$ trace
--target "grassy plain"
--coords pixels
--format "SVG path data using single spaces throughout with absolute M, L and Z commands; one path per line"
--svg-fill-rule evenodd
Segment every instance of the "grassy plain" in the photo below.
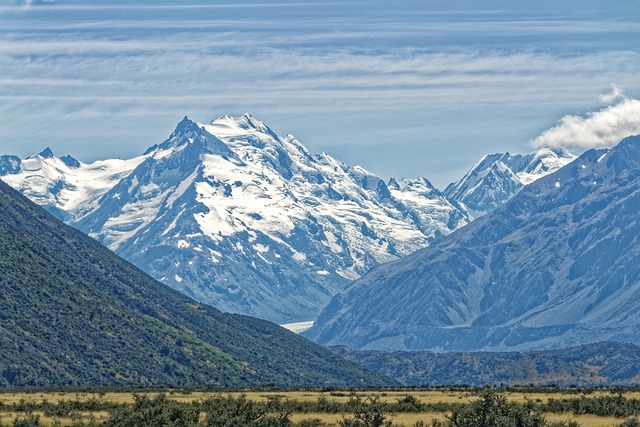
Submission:
M 337 402 L 347 402 L 351 399 L 357 397 L 364 399 L 375 398 L 382 402 L 397 402 L 410 394 L 421 403 L 433 404 L 440 403 L 468 403 L 478 398 L 477 394 L 470 390 L 408 390 L 358 391 L 341 390 L 329 391 L 241 391 L 229 393 L 168 390 L 162 393 L 169 399 L 185 403 L 204 400 L 211 397 L 231 395 L 237 397 L 244 395 L 249 400 L 261 402 L 277 399 L 299 402 L 315 402 L 321 398 Z M 134 403 L 135 394 L 131 392 L 113 392 L 97 393 L 75 392 L 29 392 L 9 393 L 0 393 L 0 404 L 11 405 L 21 403 L 39 403 L 43 402 L 57 403 L 63 401 L 95 401 L 122 404 Z M 575 415 L 571 413 L 549 413 L 544 416 L 550 421 L 563 421 L 574 420 L 584 427 L 611 427 L 620 425 L 625 419 L 590 415 Z M 576 398 L 585 394 L 568 391 L 557 390 L 548 392 L 533 392 L 503 391 L 499 392 L 511 400 L 521 403 L 526 401 L 543 402 L 553 399 Z M 448 413 L 442 412 L 404 412 L 386 415 L 395 423 L 411 427 L 418 421 L 425 421 L 429 426 L 433 419 L 443 420 Z M 291 414 L 291 421 L 297 423 L 303 420 L 318 419 L 327 425 L 336 425 L 342 419 L 351 415 L 347 413 L 327 413 L 301 412 Z M 52 426 L 57 422 L 62 426 L 69 426 L 73 424 L 74 419 L 50 417 L 36 411 L 35 415 L 40 415 L 42 426 Z M 110 416 L 107 411 L 77 413 L 76 416 L 86 420 L 92 417 L 99 422 L 105 420 Z M 12 425 L 13 421 L 19 414 L 15 412 L 4 412 L 0 411 L 1 426 Z M 592 391 L 585 396 L 592 397 L 603 395 L 612 395 L 611 391 Z M 626 398 L 640 399 L 640 392 L 636 391 L 623 393 Z M 154 397 L 161 392 L 145 392 L 140 394 Z

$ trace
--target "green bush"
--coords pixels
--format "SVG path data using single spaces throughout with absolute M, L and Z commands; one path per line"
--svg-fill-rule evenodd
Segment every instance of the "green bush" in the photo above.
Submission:
M 513 402 L 508 402 L 504 396 L 497 394 L 492 391 L 487 391 L 482 394 L 480 398 L 470 404 L 455 410 L 449 417 L 447 422 L 443 423 L 445 427 L 541 427 L 545 426 L 545 421 L 542 415 L 535 411 L 532 403 L 528 403 L 523 405 Z
M 25 418 L 20 417 L 15 419 L 14 422 L 13 426 L 16 427 L 40 427 L 41 425 L 40 420 L 40 416 L 31 414 L 24 417 Z
M 167 399 L 163 393 L 152 399 L 146 396 L 135 396 L 135 401 L 133 405 L 129 405 L 112 412 L 111 417 L 106 422 L 102 424 L 105 427 L 129 427 L 133 426 L 140 427 L 198 427 L 200 413 L 190 405 L 181 404 Z
M 364 402 L 359 399 L 352 399 L 351 403 L 354 405 L 353 418 L 345 418 L 338 423 L 340 427 L 393 427 L 393 423 L 387 419 L 383 411 L 384 407 L 377 398 L 370 398 Z
M 639 419 L 635 417 L 624 421 L 624 422 L 620 424 L 620 427 L 640 427 L 640 420 L 637 420 Z

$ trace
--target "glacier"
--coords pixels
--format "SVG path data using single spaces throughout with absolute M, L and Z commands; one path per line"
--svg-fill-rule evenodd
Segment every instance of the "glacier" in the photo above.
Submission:
M 312 154 L 292 135 L 281 137 L 257 118 L 248 114 L 238 117 L 223 116 L 203 125 L 185 117 L 166 140 L 149 148 L 141 155 L 129 160 L 111 159 L 85 164 L 69 156 L 57 157 L 48 149 L 23 161 L 9 155 L 0 158 L 2 179 L 66 222 L 82 230 L 157 279 L 195 299 L 226 311 L 264 318 L 281 324 L 314 320 L 333 295 L 376 265 L 394 260 L 426 246 L 471 221 L 467 211 L 455 201 L 451 201 L 425 178 L 383 180 L 359 166 L 349 166 L 325 153 Z

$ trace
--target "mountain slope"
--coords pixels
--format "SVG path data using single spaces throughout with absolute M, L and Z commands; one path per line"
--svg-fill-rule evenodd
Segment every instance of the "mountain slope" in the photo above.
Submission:
M 166 141 L 152 147 L 142 156 L 123 163 L 105 160 L 102 182 L 88 174 L 95 166 L 87 165 L 69 169 L 60 159 L 42 154 L 23 161 L 20 173 L 5 176 L 9 183 L 98 240 L 157 279 L 201 302 L 211 304 L 224 311 L 252 315 L 281 323 L 314 319 L 331 296 L 375 265 L 406 255 L 467 223 L 468 215 L 455 202 L 451 203 L 425 179 L 393 181 L 389 184 L 358 166 L 350 167 L 326 154 L 312 155 L 294 136 L 280 137 L 263 123 L 249 115 L 235 118 L 224 116 L 206 125 L 197 124 L 185 117 Z M 86 189 L 85 183 L 110 182 L 110 188 Z M 52 188 L 63 187 L 58 196 Z M 71 197 L 69 187 L 78 189 Z M 43 167 L 28 166 L 38 161 Z M 36 185 L 35 178 L 45 183 Z
M 354 348 L 431 350 L 492 350 L 557 348 L 597 341 L 640 342 L 640 262 L 640 223 L 637 218 L 640 207 L 640 137 L 628 137 L 610 151 L 592 150 L 558 171 L 527 186 L 502 207 L 406 258 L 374 269 L 332 300 L 306 335 L 323 344 L 344 344 Z
M 500 385 L 555 385 L 563 387 L 579 386 L 586 387 L 619 385 L 636 386 L 640 384 L 640 347 L 633 344 L 610 342 L 603 342 L 564 349 L 556 350 L 522 352 L 480 352 L 468 353 L 454 352 L 438 353 L 427 351 L 408 352 L 404 351 L 389 352 L 377 350 L 351 350 L 345 347 L 336 347 L 330 348 L 342 357 L 355 362 L 370 370 L 395 379 L 405 386 L 429 386 L 455 385 L 485 386 Z
M 381 382 L 380 377 L 367 373 L 316 345 L 269 322 L 244 316 L 223 314 L 214 308 L 200 304 L 157 282 L 92 239 L 65 225 L 0 181 L 0 344 L 0 386 L 93 385 L 214 385 L 241 386 L 263 384 L 292 385 L 356 385 Z
M 464 205 L 474 217 L 482 216 L 500 206 L 512 197 L 525 186 L 546 175 L 554 172 L 575 159 L 577 157 L 562 148 L 544 148 L 526 155 L 503 153 L 493 154 L 485 156 L 475 165 L 458 181 L 450 184 L 444 192 L 447 197 Z

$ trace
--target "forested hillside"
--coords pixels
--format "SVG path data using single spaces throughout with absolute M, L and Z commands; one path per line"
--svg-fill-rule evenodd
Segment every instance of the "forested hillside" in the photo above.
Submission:
M 453 352 L 439 353 L 428 351 L 401 351 L 393 352 L 370 350 L 351 350 L 345 347 L 332 347 L 333 351 L 345 358 L 353 361 L 368 369 L 390 377 L 404 385 L 415 386 L 468 385 L 472 386 L 517 385 L 529 385 L 586 386 L 619 385 L 636 386 L 640 385 L 640 347 L 630 343 L 603 342 L 556 350 L 520 352 Z
M 268 322 L 243 316 L 224 314 L 214 308 L 200 304 L 157 282 L 92 239 L 65 225 L 0 181 L 0 322 L 0 386 L 95 385 L 212 385 L 239 386 L 267 384 L 284 385 L 349 385 L 382 384 L 384 380 L 363 370 L 305 339 Z

